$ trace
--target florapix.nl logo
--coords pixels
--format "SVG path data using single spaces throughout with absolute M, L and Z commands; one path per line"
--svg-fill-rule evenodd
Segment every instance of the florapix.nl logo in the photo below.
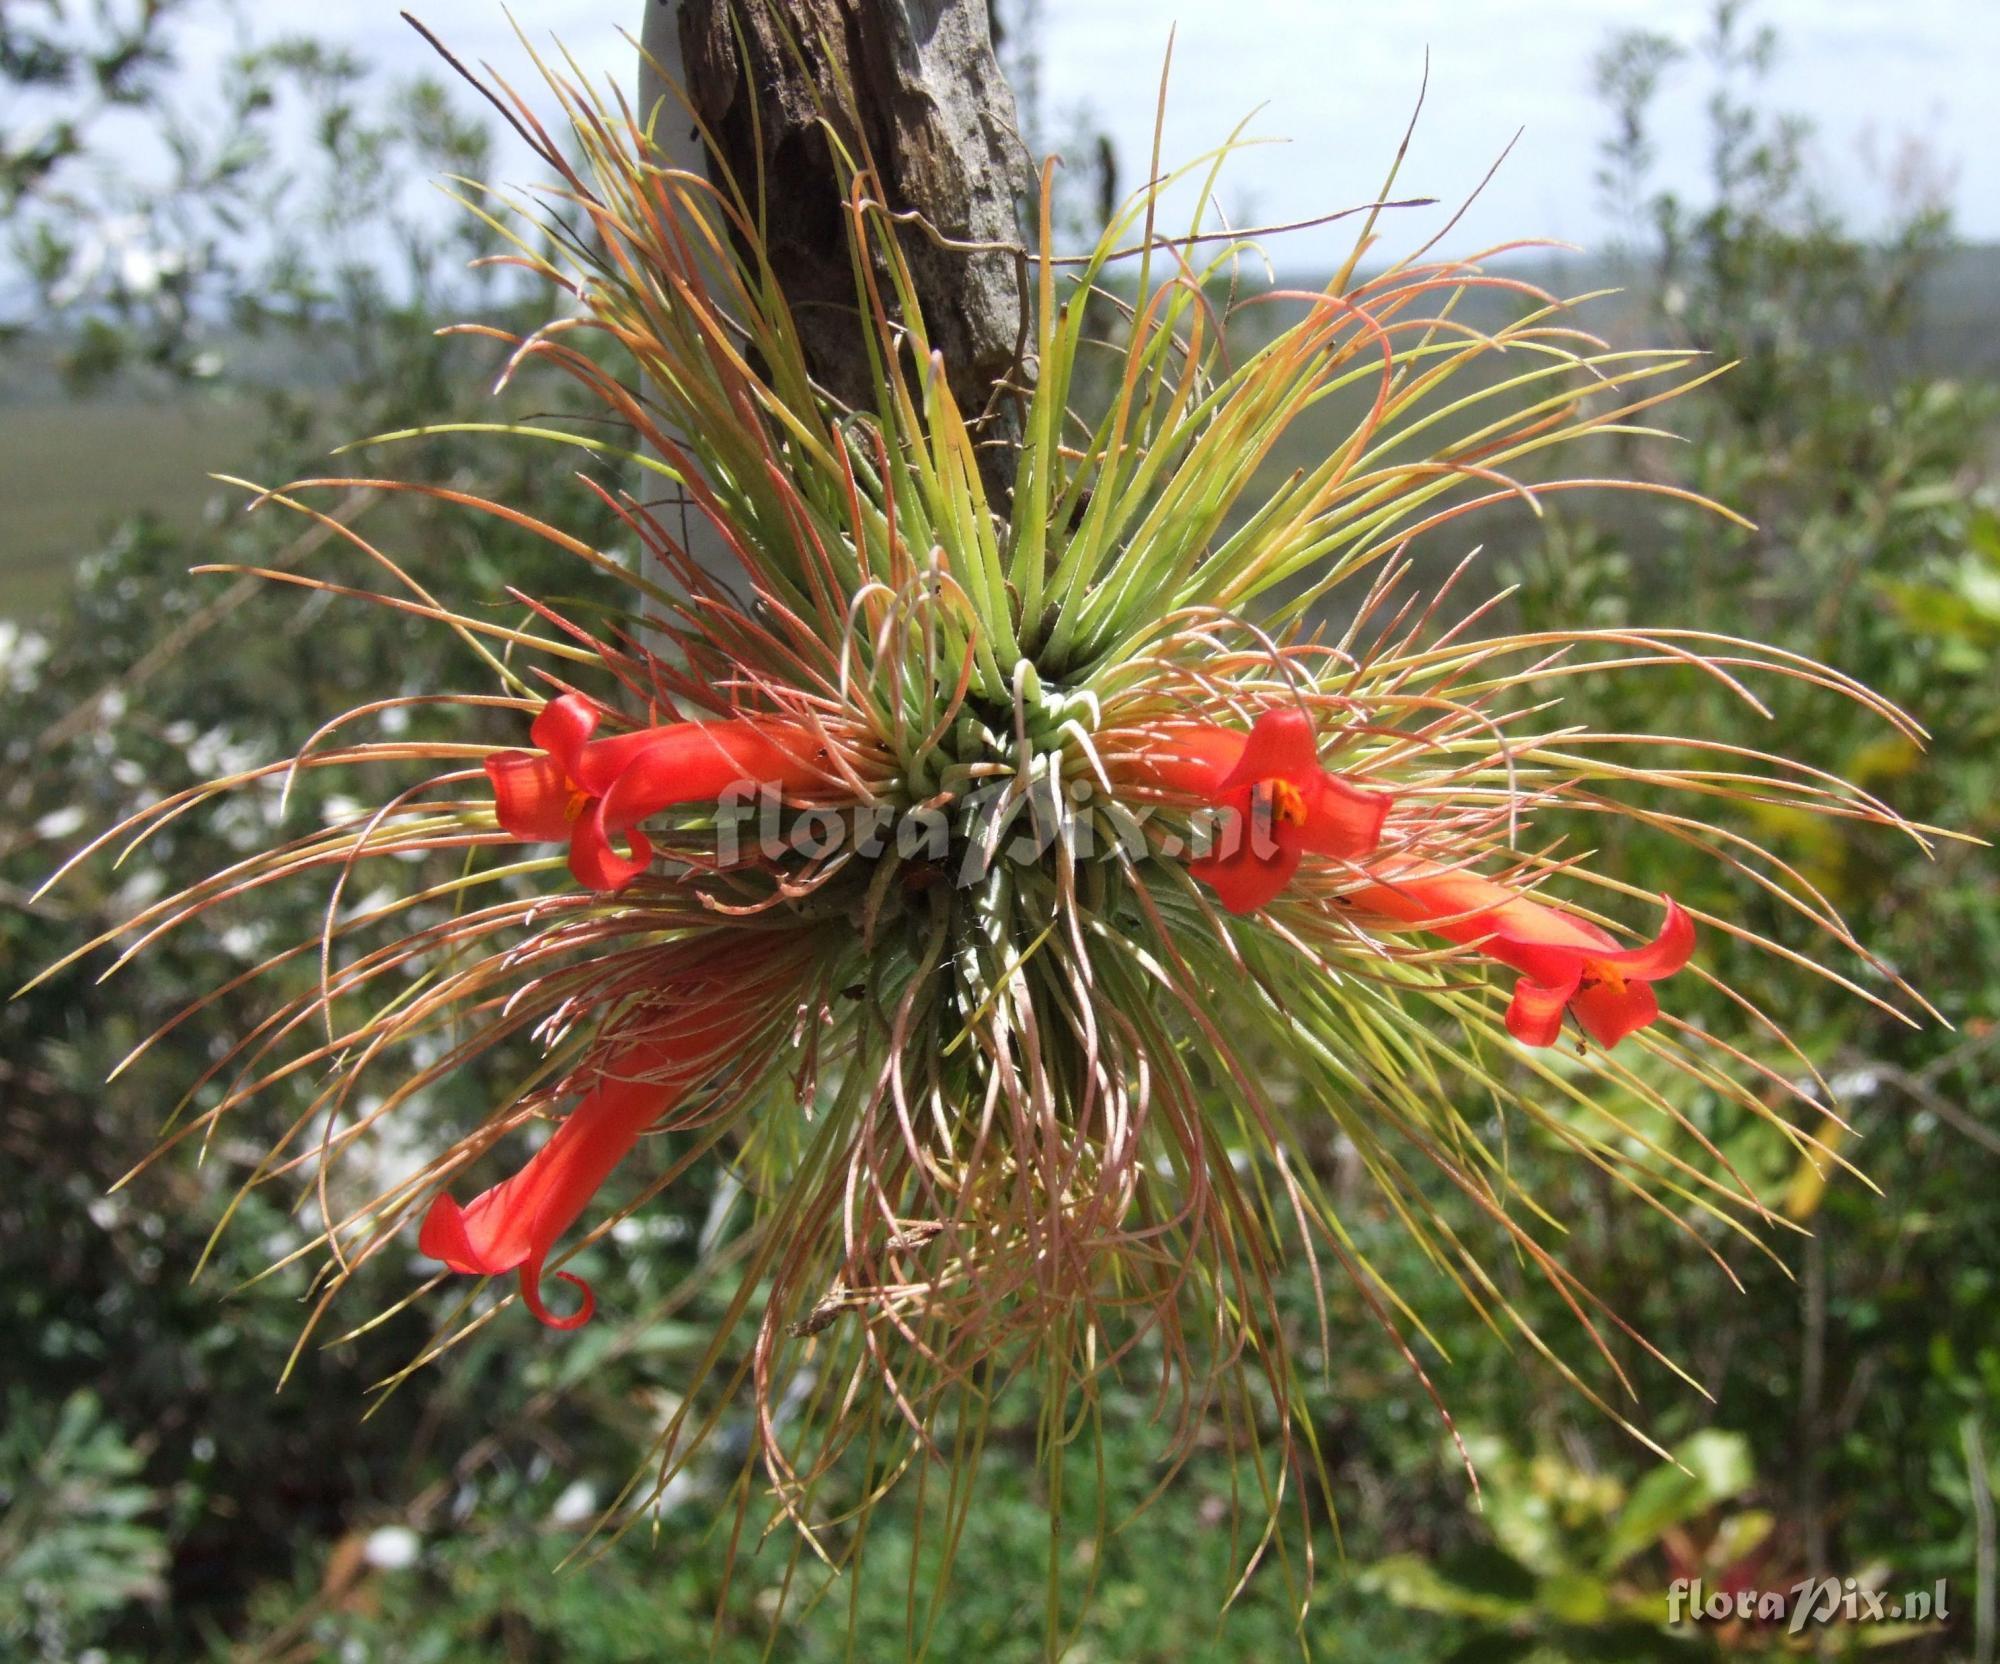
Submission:
M 1185 827 L 1152 824 L 1156 805 L 1128 804 L 1097 790 L 1089 778 L 1061 781 L 1044 769 L 1026 777 L 1007 775 L 914 807 L 893 809 L 886 804 L 800 809 L 768 782 L 744 780 L 723 791 L 716 805 L 717 861 L 726 868 L 754 855 L 768 862 L 792 856 L 823 864 L 851 855 L 874 861 L 893 851 L 898 860 L 937 867 L 958 886 L 977 886 L 1003 861 L 1032 866 L 1059 848 L 1072 863 L 1115 852 L 1126 858 L 1231 855 L 1246 841 L 1253 856 L 1267 860 L 1278 848 L 1270 805 L 1254 798 L 1248 815 L 1227 806 L 1203 806 L 1185 817 Z
M 1809 1628 L 1844 1623 L 1942 1623 L 1948 1620 L 1948 1586 L 1942 1578 L 1928 1588 L 1892 1591 L 1870 1587 L 1854 1577 L 1805 1578 L 1785 1588 L 1708 1588 L 1700 1578 L 1676 1578 L 1665 1596 L 1669 1625 L 1741 1622 L 1784 1625 L 1787 1634 L 1800 1635 Z

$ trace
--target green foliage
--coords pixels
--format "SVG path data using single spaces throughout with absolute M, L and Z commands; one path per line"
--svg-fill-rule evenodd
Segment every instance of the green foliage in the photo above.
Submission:
M 226 1300 L 304 1234 L 300 1221 L 254 1197 L 190 1286 L 245 1145 L 219 1140 L 205 1165 L 154 1169 L 111 1194 L 149 1152 L 185 1091 L 213 1061 L 211 1035 L 255 1025 L 250 1006 L 224 995 L 209 1035 L 178 1029 L 106 1084 L 120 1058 L 199 987 L 220 987 L 262 956 L 261 941 L 311 932 L 325 900 L 300 893 L 279 906 L 244 908 L 132 978 L 100 987 L 79 973 L 0 1006 L 0 1077 L 7 1168 L 38 1177 L 0 1190 L 0 1310 L 11 1330 L 6 1372 L 29 1402 L 51 1407 L 87 1393 L 117 1429 L 145 1428 L 144 1479 L 163 1509 L 145 1523 L 167 1554 L 131 1559 L 153 1582 L 118 1598 L 88 1565 L 55 1609 L 90 1614 L 99 1644 L 147 1658 L 195 1657 L 205 1636 L 239 1625 L 248 1593 L 336 1536 L 348 1512 L 398 1488 L 426 1425 L 426 1405 L 472 1389 L 440 1376 L 437 1400 L 390 1399 L 365 1421 L 369 1389 L 408 1355 L 412 1335 L 396 1325 L 300 1361 L 289 1391 L 273 1395 L 297 1340 L 299 1311 L 278 1295 L 304 1280 L 283 1274 L 256 1297 Z M 238 118 L 261 124 L 279 82 L 301 89 L 319 115 L 317 149 L 252 148 L 224 167 L 207 150 L 177 149 L 185 196 L 149 198 L 164 219 L 228 255 L 183 265 L 202 279 L 187 308 L 142 314 L 98 291 L 44 307 L 36 336 L 17 348 L 31 367 L 50 350 L 98 355 L 112 395 L 146 397 L 148 364 L 203 380 L 203 395 L 260 410 L 260 475 L 286 479 L 331 443 L 482 397 L 495 369 L 493 351 L 434 335 L 445 290 L 505 305 L 491 280 L 455 269 L 491 242 L 434 212 L 406 216 L 394 181 L 479 165 L 487 136 L 428 81 L 383 94 L 361 65 L 281 43 L 226 64 L 197 143 L 204 148 Z M 0 648 L 4 781 L 0 781 L 0 972 L 13 990 L 83 924 L 118 914 L 165 874 L 233 861 L 266 839 L 270 803 L 178 823 L 151 843 L 152 872 L 128 865 L 55 901 L 26 901 L 76 827 L 115 819 L 206 776 L 222 758 L 267 757 L 292 746 L 329 711 L 383 693 L 432 691 L 435 640 L 420 622 L 297 606 L 254 583 L 186 576 L 193 563 L 220 560 L 368 580 L 366 562 L 217 491 L 212 527 L 189 536 L 143 518 L 121 526 L 81 565 L 65 608 L 37 628 L 7 627 Z M 540 580 L 535 540 L 354 492 L 335 507 L 406 551 L 415 573 Z M 425 449 L 431 466 L 484 473 L 525 507 L 546 501 L 582 533 L 610 538 L 599 504 L 560 473 L 436 441 Z M 37 203 L 80 241 L 125 217 L 127 184 L 89 152 L 39 180 Z M 317 825 L 367 782 L 340 771 L 299 782 L 290 812 Z M 464 1114 L 490 1094 L 483 1070 L 469 1070 L 436 1097 L 435 1114 Z M 523 1378 L 495 1396 L 495 1407 L 530 1401 L 539 1383 Z
M 75 1658 L 106 1618 L 132 1602 L 160 1600 L 168 1545 L 160 1519 L 164 1499 L 138 1479 L 146 1459 L 105 1416 L 93 1394 L 80 1390 L 56 1405 L 17 1387 L 9 1393 L 0 1430 L 0 1641 L 12 1658 L 43 1658 L 57 1664 Z
M 1765 1510 L 1735 1506 L 1755 1482 L 1750 1447 L 1740 1435 L 1710 1429 L 1693 1436 L 1674 1452 L 1675 1463 L 1654 1468 L 1629 1488 L 1614 1476 L 1585 1473 L 1552 1456 L 1523 1459 L 1494 1439 L 1468 1441 L 1491 1488 L 1485 1523 L 1492 1538 L 1431 1561 L 1414 1556 L 1393 1556 L 1370 1569 L 1364 1583 L 1406 1609 L 1467 1620 L 1468 1633 L 1449 1655 L 1452 1661 L 1531 1660 L 1544 1664 L 1590 1661 L 1685 1661 L 1794 1651 L 1785 1623 L 1670 1623 L 1666 1592 L 1671 1580 L 1700 1580 L 1702 1587 L 1786 1593 L 1801 1579 L 1771 1552 L 1775 1518 Z M 1822 1657 L 1899 1646 L 1925 1634 L 1921 1626 L 1887 1623 L 1870 1627 L 1832 1622 L 1818 1626 L 1812 1638 Z
M 1614 629 L 1654 616 L 1667 599 L 1691 621 L 1822 655 L 1908 705 L 1932 730 L 1927 748 L 1889 744 L 1826 709 L 1780 694 L 1771 726 L 1814 736 L 1816 760 L 1893 796 L 1908 814 L 1991 838 L 1995 833 L 1997 665 L 1992 649 L 1995 387 L 1927 357 L 1927 307 L 1949 239 L 1937 202 L 1922 193 L 1893 202 L 1887 231 L 1866 239 L 1847 229 L 1814 189 L 1799 124 L 1769 113 L 1761 88 L 1778 44 L 1726 4 L 1702 43 L 1622 36 L 1601 60 L 1616 125 L 1603 174 L 1636 238 L 1623 252 L 1647 318 L 1737 368 L 1680 409 L 1684 448 L 1634 443 L 1626 460 L 1747 509 L 1757 526 L 1730 529 L 1688 516 L 1557 515 L 1546 543 L 1511 562 L 1523 622 L 1585 616 Z M 1897 855 L 1865 828 L 1832 824 L 1792 847 L 1806 878 L 1959 1026 L 1921 1030 L 1794 987 L 1775 1010 L 1838 1091 L 1853 1137 L 1830 1118 L 1822 1128 L 1881 1190 L 1827 1174 L 1720 1106 L 1696 1118 L 1734 1166 L 1784 1186 L 1786 1212 L 1815 1235 L 1787 1258 L 1801 1280 L 1753 1267 L 1742 1298 L 1707 1300 L 1644 1224 L 1601 1230 L 1587 1191 L 1573 1197 L 1579 1261 L 1616 1290 L 1621 1311 L 1649 1334 L 1675 1334 L 1730 1425 L 1753 1442 L 1756 1508 L 1774 1517 L 1796 1565 L 1840 1572 L 1885 1565 L 1907 1582 L 1946 1574 L 1971 1589 L 1981 1474 L 1969 1471 L 1961 1420 L 2000 1421 L 1986 1300 L 2000 1235 L 1990 1166 L 2000 1147 L 2000 1098 L 1991 1064 L 2000 1008 L 2000 890 L 1986 849 L 1945 843 L 1928 862 Z M 1652 188 L 1651 101 L 1670 77 L 1700 68 L 1710 76 L 1711 180 L 1700 201 Z M 1813 952 L 1756 888 L 1633 832 L 1632 858 L 1651 883 Z M 1693 732 L 1714 715 L 1703 690 L 1624 689 L 1575 700 L 1580 721 Z M 1487 1424 L 1512 1392 L 1485 1380 L 1468 1397 Z M 1769 998 L 1745 958 L 1718 964 L 1754 1000 Z M 1921 1655 L 1941 1640 L 1900 1638 Z M 1590 1438 L 1600 1463 L 1625 1464 Z
M 255 1200 L 192 1289 L 180 1280 L 269 1123 L 105 1194 L 144 1154 L 218 1035 L 247 1029 L 262 1007 L 229 997 L 105 1085 L 112 1064 L 185 999 L 316 925 L 310 887 L 237 914 L 99 988 L 75 973 L 0 1011 L 7 1184 L 0 1192 L 0 1319 L 14 1338 L 0 1480 L 0 1637 L 29 1656 L 437 1658 L 701 1656 L 715 1622 L 742 1424 L 661 1518 L 586 1566 L 555 1571 L 582 1531 L 576 1484 L 604 1503 L 650 1441 L 723 1301 L 695 1285 L 707 1194 L 652 1202 L 643 1253 L 607 1242 L 578 1263 L 630 1323 L 556 1348 L 487 1333 L 389 1396 L 367 1396 L 425 1333 L 407 1317 L 309 1354 L 275 1397 L 302 1311 L 262 1287 L 222 1300 L 315 1226 Z M 1315 1368 L 1306 1403 L 1343 1499 L 1346 1552 L 1372 1579 L 1345 1578 L 1331 1521 L 1314 1521 L 1323 1581 L 1305 1631 L 1318 1652 L 1375 1659 L 1690 1656 L 1657 1625 L 1672 1536 L 1733 1552 L 1762 1521 L 1800 1563 L 1950 1579 L 1968 1598 L 2000 1421 L 2000 1190 L 1990 1180 L 2000 1137 L 2000 900 L 1988 854 L 1953 845 L 1913 862 L 1865 827 L 1836 827 L 1804 844 L 1803 871 L 1959 1025 L 1918 1034 L 1829 993 L 1780 1012 L 1842 1085 L 1855 1155 L 1886 1195 L 1819 1174 L 1761 1124 L 1719 1101 L 1695 1105 L 1695 1126 L 1818 1234 L 1732 1291 L 1669 1222 L 1614 1208 L 1603 1176 L 1573 1171 L 1543 1133 L 1508 1141 L 1506 1160 L 1567 1228 L 1571 1263 L 1636 1326 L 1682 1355 L 1722 1408 L 1650 1378 L 1639 1422 L 1692 1458 L 1685 1476 L 1551 1393 L 1540 1360 L 1472 1320 L 1384 1207 L 1353 1209 L 1355 1248 L 1403 1288 L 1451 1358 L 1431 1370 L 1467 1427 L 1508 1427 L 1511 1451 L 1477 1437 L 1483 1516 L 1426 1403 L 1351 1292 L 1332 1297 L 1333 1357 L 1318 1356 L 1309 1278 L 1295 1271 L 1279 1295 Z M 1606 66 L 1617 134 L 1604 182 L 1622 201 L 1645 324 L 1743 365 L 1682 414 L 1688 447 L 1631 446 L 1650 475 L 1746 507 L 1758 528 L 1574 505 L 1507 549 L 1521 623 L 1615 628 L 1656 618 L 1669 596 L 1701 622 L 1829 658 L 1917 710 L 1935 734 L 1925 758 L 1803 700 L 1777 703 L 1780 730 L 1812 725 L 1817 756 L 1937 823 L 1993 834 L 2000 791 L 2000 516 L 1992 491 L 1993 389 L 1923 366 L 1923 296 L 1948 230 L 1927 201 L 1909 202 L 1886 239 L 1853 235 L 1813 192 L 1797 127 L 1765 116 L 1759 82 L 1775 48 L 1728 11 L 1706 45 L 1628 40 Z M 19 251 L 80 374 L 203 373 L 266 403 L 272 479 L 352 434 L 490 415 L 491 351 L 430 334 L 448 301 L 510 316 L 504 286 L 475 294 L 453 268 L 491 243 L 408 210 L 391 179 L 482 168 L 486 135 L 432 85 L 378 97 L 364 67 L 288 43 L 251 52 L 172 151 L 195 257 L 139 294 L 112 263 L 72 298 L 90 227 L 132 206 L 83 186 L 87 125 L 38 152 L 0 138 L 9 191 L 72 216 L 15 216 Z M 64 616 L 9 643 L 0 870 L 0 967 L 19 979 L 116 914 L 148 882 L 133 865 L 32 908 L 24 900 L 66 842 L 237 757 L 282 755 L 329 709 L 435 685 L 440 660 L 431 628 L 181 577 L 194 560 L 290 563 L 359 583 L 363 564 L 261 514 L 192 538 L 131 524 L 86 565 Z M 1232 1577 L 1227 1468 L 1205 1448 L 1182 1483 L 1107 1546 L 1073 1657 L 1127 1660 L 1283 1657 L 1298 1643 L 1280 1579 L 1260 1574 L 1217 1632 Z M 934 1657 L 1037 1658 L 1048 1545 L 1026 1414 L 995 1436 Z M 872 1573 L 786 1618 L 776 1656 L 839 1658 L 852 1600 L 857 1657 L 895 1656 L 905 1641 L 913 1527 L 900 1503 L 877 1514 Z M 183 7 L 149 7 L 94 44 L 7 8 L 0 64 L 15 79 L 145 92 Z M 535 584 L 553 572 L 531 540 L 409 502 L 366 505 L 367 529 L 424 577 Z M 440 436 L 419 461 L 615 548 L 621 532 L 559 466 Z M 1704 63 L 1716 80 L 1712 189 L 1695 202 L 1652 190 L 1651 95 Z M 723 1658 L 758 1658 L 791 1546 L 754 1516 L 720 1629 Z M 1645 881 L 1802 944 L 1757 888 L 1635 833 Z M 1767 736 L 1698 687 L 1620 695 L 1572 705 L 1596 726 Z M 191 877 L 259 845 L 269 829 L 252 813 L 174 822 L 147 847 L 154 870 Z M 1107 1510 L 1118 1521 L 1151 1489 L 1145 1402 L 1109 1404 Z M 453 1080 L 422 1111 L 441 1130 L 477 1117 L 509 1062 Z M 332 771 L 300 781 L 292 816 L 311 826 L 369 783 Z M 1330 1126 L 1310 1161 L 1337 1195 L 1360 1187 L 1355 1146 Z M 322 385 L 261 372 L 250 338 L 322 357 Z M 313 126 L 311 159 L 280 161 L 268 138 L 279 100 Z M 1503 1266 L 1495 1273 L 1536 1322 L 1560 1324 L 1556 1297 Z M 408 1267 L 390 1264 L 356 1293 L 362 1309 L 400 1296 Z M 309 233 L 248 256 L 246 223 Z M 1071 1545 L 1089 1538 L 1096 1486 L 1078 1482 Z M 1761 1004 L 1774 988 L 1746 954 L 1731 970 Z M 397 1564 L 382 1530 L 416 1533 L 417 1562 Z M 1957 1636 L 1907 1641 L 1911 1657 L 1942 1656 Z M 458 735 L 420 710 L 415 731 Z
M 0 14 L 0 82 L 23 94 L 64 95 L 62 103 L 49 105 L 53 119 L 0 128 L 0 215 L 12 212 L 30 193 L 48 190 L 59 170 L 89 154 L 94 126 L 115 109 L 147 106 L 158 98 L 164 71 L 172 66 L 168 31 L 177 14 L 190 10 L 190 0 L 135 0 L 130 4 L 98 4 L 87 19 L 63 0 L 29 0 Z M 15 121 L 27 99 L 19 96 L 10 115 Z
M 408 322 L 437 314 L 444 282 L 464 292 L 463 260 L 493 251 L 490 236 L 419 183 L 437 174 L 479 174 L 490 153 L 490 136 L 429 76 L 381 90 L 357 59 L 299 34 L 258 41 L 236 0 L 173 0 L 84 8 L 43 0 L 44 20 L 28 21 L 23 7 L 0 20 L 0 79 L 17 107 L 44 120 L 20 134 L 0 128 L 0 214 L 8 263 L 33 298 L 35 330 L 76 390 L 151 386 L 215 382 L 270 385 L 306 352 L 310 377 L 322 387 L 382 379 L 401 361 Z M 186 74 L 169 98 L 179 28 L 196 21 L 236 37 L 213 82 L 197 88 Z M 443 391 L 418 382 L 404 391 L 435 412 Z M 6 333 L 20 335 L 25 320 L 6 320 Z

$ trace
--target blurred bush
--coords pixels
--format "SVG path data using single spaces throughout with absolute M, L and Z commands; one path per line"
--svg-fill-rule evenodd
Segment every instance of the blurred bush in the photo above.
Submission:
M 136 1480 L 146 1460 L 105 1418 L 93 1394 L 82 1390 L 56 1405 L 17 1388 L 7 1399 L 5 1423 L 0 1429 L 0 1637 L 18 1657 L 63 1661 L 76 1657 L 79 1641 L 131 1604 L 161 1599 L 167 1552 L 160 1494 Z
M 101 986 L 79 965 L 1 1009 L 0 1303 L 8 1416 L 0 1448 L 0 1643 L 29 1657 L 420 1660 L 762 1656 L 780 1591 L 793 1586 L 778 1655 L 890 1657 L 927 1632 L 937 1657 L 1039 1658 L 1044 1568 L 1157 1484 L 1144 1399 L 1109 1404 L 1106 1477 L 1067 1500 L 1079 1528 L 1053 1551 L 1024 1451 L 1033 1418 L 997 1412 L 952 1604 L 928 1608 L 925 1544 L 895 1505 L 877 1515 L 871 1575 L 826 1591 L 790 1536 L 731 1531 L 743 1431 L 728 1424 L 704 1475 L 601 1557 L 554 1571 L 639 1461 L 717 1311 L 699 1244 L 722 1195 L 666 1196 L 580 1267 L 619 1316 L 562 1343 L 500 1323 L 391 1391 L 380 1391 L 429 1333 L 417 1312 L 307 1350 L 278 1395 L 310 1289 L 299 1265 L 226 1299 L 312 1234 L 278 1189 L 254 1191 L 217 1242 L 207 1237 L 265 1141 L 309 1100 L 279 1093 L 196 1162 L 178 1153 L 117 1189 L 195 1083 L 262 1010 L 229 991 L 105 1083 L 114 1064 L 187 1000 L 318 927 L 320 894 L 208 918 Z M 1798 866 L 1956 1025 L 1918 1031 L 1804 979 L 1741 985 L 1821 1060 L 1855 1130 L 1822 1126 L 1883 1190 L 1825 1179 L 1764 1125 L 1697 1101 L 1695 1127 L 1813 1231 L 1784 1266 L 1750 1259 L 1739 1295 L 1678 1223 L 1636 1213 L 1522 1135 L 1506 1146 L 1569 1226 L 1573 1268 L 1717 1395 L 1712 1406 L 1654 1372 L 1634 1420 L 1699 1460 L 1693 1490 L 1426 1278 L 1393 1220 L 1355 1211 L 1354 1243 L 1404 1287 L 1434 1287 L 1419 1315 L 1452 1355 L 1437 1376 L 1482 1465 L 1483 1515 L 1419 1390 L 1349 1292 L 1332 1294 L 1338 1343 L 1309 1406 L 1346 1512 L 1324 1529 L 1311 1639 L 1368 1658 L 1592 1658 L 1696 1643 L 1658 1630 L 1673 1565 L 1752 1521 L 1787 1566 L 1954 1580 L 1970 1613 L 1976 1564 L 1990 1568 L 2000 1349 L 1990 1318 L 2000 1277 L 1999 896 L 1983 850 L 1943 841 L 1930 862 L 1863 829 L 1798 840 Z M 1567 507 L 1499 546 L 1522 623 L 1666 621 L 1759 635 L 1830 660 L 1914 708 L 1936 737 L 1921 757 L 1802 687 L 1777 689 L 1766 725 L 1694 679 L 1660 678 L 1589 718 L 1606 729 L 1781 734 L 1921 818 L 1991 836 L 2000 754 L 2000 525 L 1991 380 L 1945 373 L 1926 344 L 1927 299 L 1953 244 L 1936 201 L 1905 190 L 1886 235 L 1858 237 L 1815 190 L 1803 130 L 1765 107 L 1775 42 L 1725 4 L 1702 42 L 1625 34 L 1600 59 L 1610 130 L 1602 179 L 1628 232 L 1625 334 L 1672 337 L 1738 367 L 1669 414 L 1686 444 L 1634 439 L 1620 464 L 1743 507 L 1756 531 L 1654 503 Z M 146 376 L 255 409 L 258 478 L 389 465 L 327 446 L 418 422 L 490 416 L 496 347 L 432 332 L 459 314 L 533 326 L 546 303 L 462 263 L 497 246 L 479 220 L 417 205 L 405 185 L 494 167 L 487 131 L 436 81 L 392 85 L 308 40 L 247 40 L 210 86 L 165 95 L 179 29 L 228 7 L 149 3 L 0 13 L 0 75 L 14 89 L 63 89 L 75 116 L 46 129 L 0 124 L 0 180 L 25 307 L 9 347 L 106 390 Z M 138 518 L 107 532 L 56 615 L 6 632 L 0 758 L 0 968 L 17 983 L 139 904 L 269 836 L 274 800 L 176 819 L 135 859 L 29 901 L 53 862 L 85 834 L 216 771 L 288 755 L 327 715 L 367 699 L 471 686 L 441 631 L 381 609 L 183 569 L 212 560 L 380 587 L 368 562 L 300 522 L 223 510 L 197 535 Z M 1198 1462 L 1105 1553 L 1073 1656 L 1128 1660 L 1276 1656 L 1297 1643 L 1279 1577 L 1255 1576 L 1217 1628 L 1242 1561 L 1219 1457 Z M 510 582 L 591 606 L 535 542 L 420 499 L 380 500 L 359 486 L 338 505 L 424 584 L 492 596 Z M 542 453 L 439 437 L 392 458 L 407 476 L 466 482 L 616 550 L 621 528 Z M 1698 201 L 1653 185 L 1655 100 L 1679 76 L 1706 86 L 1714 170 Z M 1723 893 L 1667 839 L 1626 853 L 1652 884 L 1780 937 L 1791 927 L 1748 880 Z M 149 123 L 166 181 L 139 185 L 105 165 L 110 119 Z M 413 1133 L 474 1115 L 505 1077 L 472 1070 L 412 1109 Z M 290 824 L 334 813 L 345 783 L 331 771 L 293 789 Z M 414 1266 L 383 1263 L 352 1312 L 392 1305 Z M 1562 1316 L 1526 1277 L 1507 1292 L 1548 1329 Z M 1745 1046 L 1811 1091 L 1800 1064 L 1746 1030 Z M 538 383 L 506 408 L 561 415 L 560 391 Z M 1301 1354 L 1314 1349 L 1310 1279 L 1296 1273 Z M 1944 1656 L 1970 1632 L 1903 1639 L 1911 1656 Z M 1309 1150 L 1338 1195 L 1351 1151 Z

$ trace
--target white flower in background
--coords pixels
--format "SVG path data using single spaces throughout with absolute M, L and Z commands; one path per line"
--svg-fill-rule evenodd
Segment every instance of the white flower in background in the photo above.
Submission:
M 178 275 L 187 268 L 186 252 L 160 243 L 147 216 L 134 214 L 110 216 L 88 228 L 63 279 L 50 290 L 50 301 L 59 308 L 84 300 L 103 282 L 131 298 L 144 298 L 157 293 L 166 278 Z
M 416 1563 L 421 1553 L 421 1540 L 417 1532 L 405 1526 L 382 1526 L 369 1534 L 364 1551 L 364 1558 L 369 1565 L 378 1569 L 392 1571 L 407 1569 Z
M 563 1526 L 575 1525 L 591 1517 L 597 1509 L 595 1488 L 587 1479 L 576 1479 L 571 1482 L 558 1497 L 550 1511 L 550 1522 Z

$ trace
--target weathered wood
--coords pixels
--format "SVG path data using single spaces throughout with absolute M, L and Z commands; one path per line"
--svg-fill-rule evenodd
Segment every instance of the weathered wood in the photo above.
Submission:
M 800 321 L 814 377 L 839 400 L 864 407 L 872 402 L 843 218 L 843 202 L 822 120 L 831 116 L 850 155 L 873 157 L 881 199 L 955 242 L 1016 244 L 1021 204 L 1033 193 L 1033 168 L 1018 134 L 1013 96 L 994 56 L 986 0 L 648 0 L 646 43 L 672 74 L 677 72 L 728 167 L 741 182 L 763 177 L 770 261 Z M 913 228 L 905 239 L 927 333 L 945 359 L 950 387 L 969 419 L 986 413 L 985 437 L 1002 438 L 1012 432 L 1013 408 L 995 390 L 1018 376 L 1025 301 L 1018 262 L 1011 253 L 949 250 Z M 684 113 L 667 101 L 656 134 L 673 151 L 699 153 Z M 998 454 L 987 473 L 990 491 L 1012 472 Z M 663 89 L 641 78 L 649 109 Z

